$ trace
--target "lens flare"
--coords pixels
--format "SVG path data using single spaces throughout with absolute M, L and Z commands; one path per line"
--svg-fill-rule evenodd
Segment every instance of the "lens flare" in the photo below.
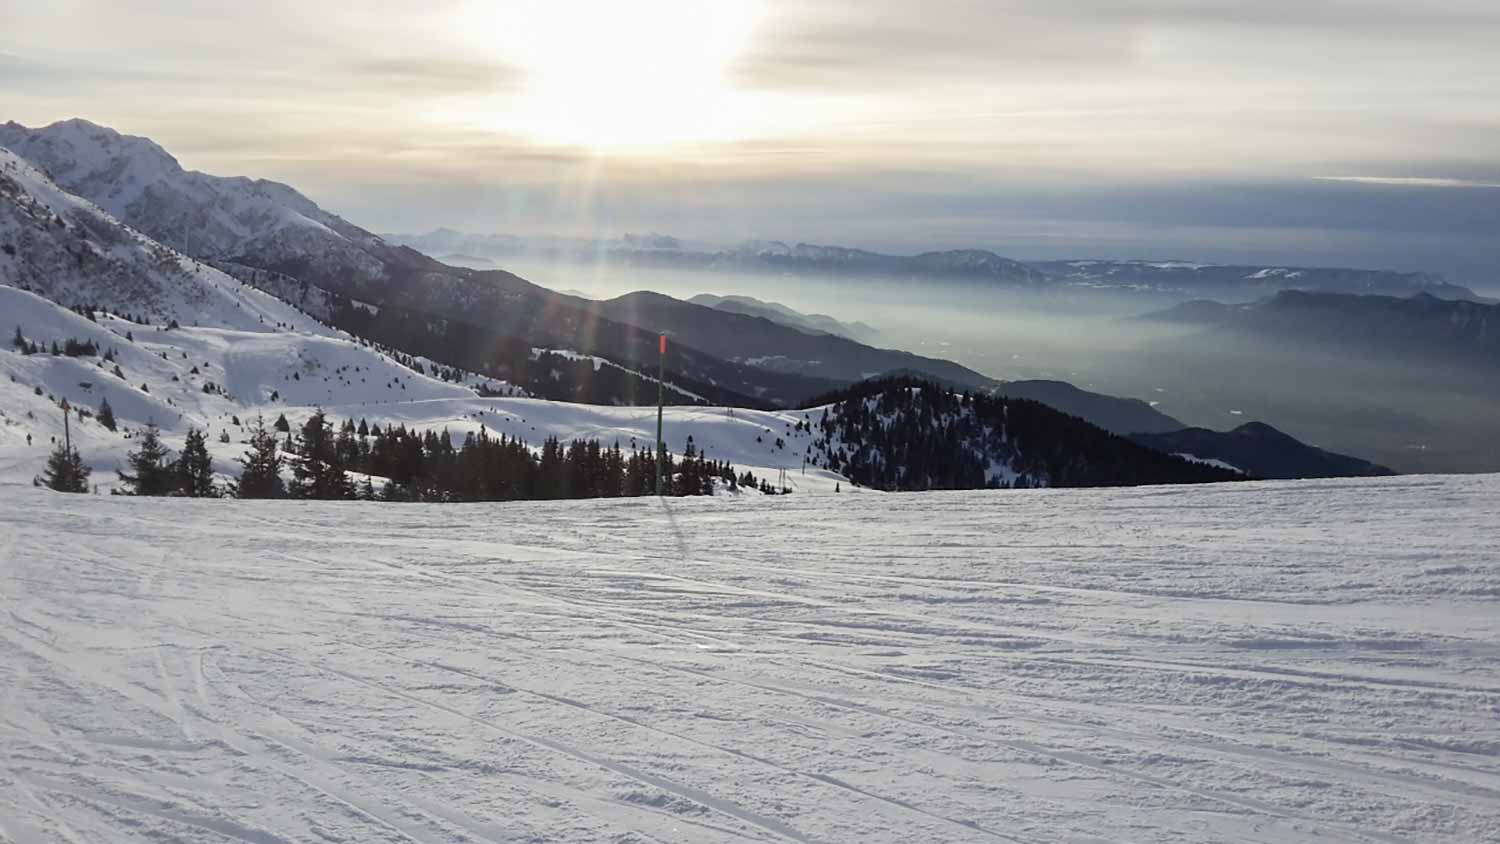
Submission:
M 758 9 L 752 0 L 637 0 L 627 3 L 580 0 L 524 0 L 463 18 L 469 39 L 492 35 L 503 60 L 519 69 L 523 88 L 493 120 L 496 127 L 518 132 L 541 142 L 601 148 L 648 146 L 732 139 L 740 134 L 750 114 L 744 99 L 728 85 L 729 69 L 750 38 Z

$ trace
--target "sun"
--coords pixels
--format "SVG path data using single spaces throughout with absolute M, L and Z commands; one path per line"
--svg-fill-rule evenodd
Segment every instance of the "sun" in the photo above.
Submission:
M 741 130 L 747 116 L 742 99 L 728 84 L 729 70 L 749 40 L 757 12 L 755 0 L 521 0 L 492 7 L 488 16 L 503 60 L 519 69 L 523 88 L 495 121 L 541 142 L 602 148 L 663 146 L 678 143 L 732 139 Z

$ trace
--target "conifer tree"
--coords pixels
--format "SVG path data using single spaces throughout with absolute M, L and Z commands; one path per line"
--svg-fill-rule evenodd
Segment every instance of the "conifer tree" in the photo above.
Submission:
M 218 497 L 219 491 L 215 483 L 211 457 L 206 448 L 206 439 L 203 433 L 194 428 L 189 428 L 181 455 L 175 464 L 176 469 L 175 490 L 177 494 L 189 497 Z
M 264 424 L 263 417 L 257 417 L 256 425 L 250 436 L 249 449 L 239 461 L 244 466 L 237 488 L 237 497 L 250 499 L 281 498 L 286 492 L 280 473 L 283 464 L 276 437 Z
M 168 459 L 169 451 L 160 441 L 158 427 L 151 422 L 144 431 L 139 447 L 127 455 L 127 461 L 134 473 L 117 472 L 120 480 L 128 489 L 127 494 L 142 496 L 159 496 L 171 494 L 175 484 L 174 467 Z
M 338 465 L 345 468 L 355 465 L 359 458 L 359 448 L 352 423 L 346 421 L 345 425 L 341 428 L 335 442 L 335 448 Z
M 117 431 L 117 423 L 111 406 L 106 397 L 101 402 L 97 415 L 98 420 L 101 425 L 112 432 Z
M 312 415 L 302 427 L 299 445 L 300 460 L 293 467 L 294 478 L 290 491 L 293 497 L 325 500 L 352 499 L 354 490 L 339 460 L 333 432 L 323 413 L 320 409 Z
M 42 484 L 55 491 L 75 493 L 86 493 L 88 489 L 88 481 L 91 469 L 83 464 L 78 451 L 59 443 L 49 456 L 48 462 L 41 479 Z

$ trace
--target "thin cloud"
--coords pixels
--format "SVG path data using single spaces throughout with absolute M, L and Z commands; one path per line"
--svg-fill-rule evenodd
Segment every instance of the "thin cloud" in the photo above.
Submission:
M 424 56 L 405 58 L 384 58 L 351 63 L 345 68 L 348 76 L 388 90 L 396 90 L 402 93 L 425 93 L 446 95 L 485 94 L 518 89 L 523 81 L 523 75 L 514 67 L 501 64 Z
M 1406 187 L 1481 189 L 1500 189 L 1500 183 L 1485 182 L 1452 178 L 1369 176 L 1320 176 L 1315 178 L 1320 181 L 1338 182 Z

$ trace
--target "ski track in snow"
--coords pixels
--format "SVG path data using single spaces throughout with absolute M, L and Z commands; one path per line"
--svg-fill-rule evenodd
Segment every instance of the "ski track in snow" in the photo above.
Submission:
M 1200 487 L 461 505 L 135 500 L 0 487 L 0 842 L 685 842 L 1455 842 L 1500 841 L 1500 662 L 1500 476 L 1257 483 Z

